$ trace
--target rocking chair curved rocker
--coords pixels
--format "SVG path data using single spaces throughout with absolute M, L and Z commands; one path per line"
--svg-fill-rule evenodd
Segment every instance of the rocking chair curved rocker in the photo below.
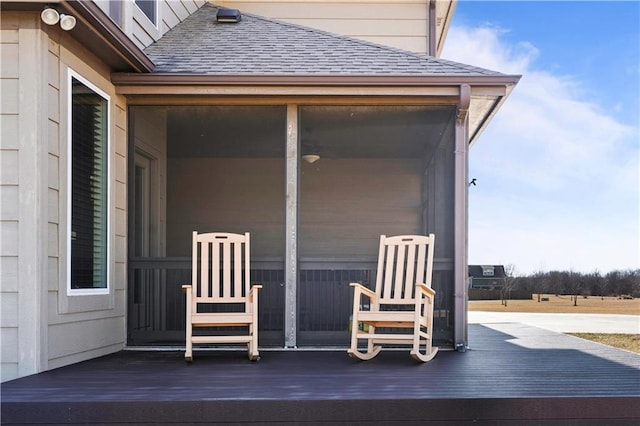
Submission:
M 418 361 L 427 362 L 437 355 L 438 348 L 432 346 L 433 314 L 435 291 L 431 288 L 433 263 L 434 234 L 428 236 L 408 235 L 389 237 L 381 235 L 380 242 L 375 292 L 359 283 L 350 283 L 354 290 L 351 342 L 348 354 L 361 360 L 369 360 L 378 355 L 383 344 L 411 345 L 411 356 Z M 366 350 L 360 350 L 357 343 L 361 340 L 366 340 Z M 390 329 L 391 332 L 380 333 L 379 328 Z

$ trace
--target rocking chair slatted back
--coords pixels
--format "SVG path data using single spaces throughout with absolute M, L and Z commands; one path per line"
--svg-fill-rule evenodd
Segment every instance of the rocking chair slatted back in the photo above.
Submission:
M 195 290 L 193 300 L 194 306 L 200 303 L 244 303 L 249 293 L 250 283 L 250 238 L 249 233 L 242 234 L 220 233 L 209 233 L 199 234 L 194 231 L 193 237 L 192 282 Z
M 423 283 L 431 288 L 434 234 L 427 236 L 402 236 L 388 237 L 381 235 L 375 291 L 380 304 L 413 304 L 416 296 L 415 283 Z

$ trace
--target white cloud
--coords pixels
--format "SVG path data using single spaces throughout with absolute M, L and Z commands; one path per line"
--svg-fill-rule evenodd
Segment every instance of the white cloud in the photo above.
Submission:
M 590 91 L 572 76 L 553 74 L 553 70 L 536 68 L 536 62 L 542 53 L 533 44 L 526 42 L 510 45 L 502 40 L 505 30 L 496 27 L 466 28 L 454 26 L 450 29 L 443 58 L 523 76 L 509 98 L 471 152 L 470 175 L 478 179 L 478 186 L 470 188 L 470 263 L 493 263 L 514 264 L 518 270 L 526 273 L 541 269 L 571 269 L 588 272 L 640 267 L 639 254 L 639 186 L 639 130 L 622 123 L 584 95 Z

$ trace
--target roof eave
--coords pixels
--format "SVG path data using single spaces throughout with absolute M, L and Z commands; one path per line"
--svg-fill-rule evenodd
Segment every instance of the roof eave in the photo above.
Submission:
M 256 86 L 284 85 L 290 86 L 426 86 L 459 85 L 463 84 L 487 86 L 502 86 L 513 87 L 521 77 L 514 75 L 374 75 L 302 75 L 298 74 L 288 75 L 258 75 L 182 74 L 172 74 L 157 73 L 143 74 L 118 72 L 111 75 L 112 82 L 117 85 L 159 86 L 168 85 L 228 85 L 241 86 L 245 85 Z
M 107 62 L 112 69 L 121 70 L 128 68 L 133 71 L 147 73 L 152 72 L 155 66 L 151 59 L 125 34 L 119 26 L 108 17 L 103 10 L 92 1 L 63 0 L 58 2 L 65 8 L 72 12 L 78 20 L 79 24 L 74 31 L 74 35 L 78 37 L 97 55 Z
M 498 96 L 490 110 L 485 114 L 481 121 L 481 124 L 475 129 L 470 129 L 469 146 L 471 146 L 478 140 L 480 136 L 486 128 L 497 112 L 502 106 L 507 99 L 515 86 L 515 82 L 514 84 L 506 86 L 506 93 L 502 96 Z M 521 76 L 517 76 L 519 81 L 520 77 Z

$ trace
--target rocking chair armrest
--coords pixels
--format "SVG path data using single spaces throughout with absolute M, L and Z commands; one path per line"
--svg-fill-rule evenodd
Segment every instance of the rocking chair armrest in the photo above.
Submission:
M 358 290 L 366 296 L 370 298 L 371 299 L 375 299 L 376 295 L 376 293 L 370 289 L 359 283 L 350 283 L 350 286 L 354 288 L 354 290 Z
M 423 283 L 416 283 L 416 287 L 424 294 L 433 298 L 435 295 L 435 290 L 434 290 Z
M 262 289 L 263 286 L 260 284 L 256 284 L 252 285 L 249 291 L 250 296 L 251 295 L 258 292 L 258 290 Z
M 192 290 L 192 285 L 190 284 L 184 284 L 186 285 L 182 285 L 182 290 L 185 294 L 186 293 Z

